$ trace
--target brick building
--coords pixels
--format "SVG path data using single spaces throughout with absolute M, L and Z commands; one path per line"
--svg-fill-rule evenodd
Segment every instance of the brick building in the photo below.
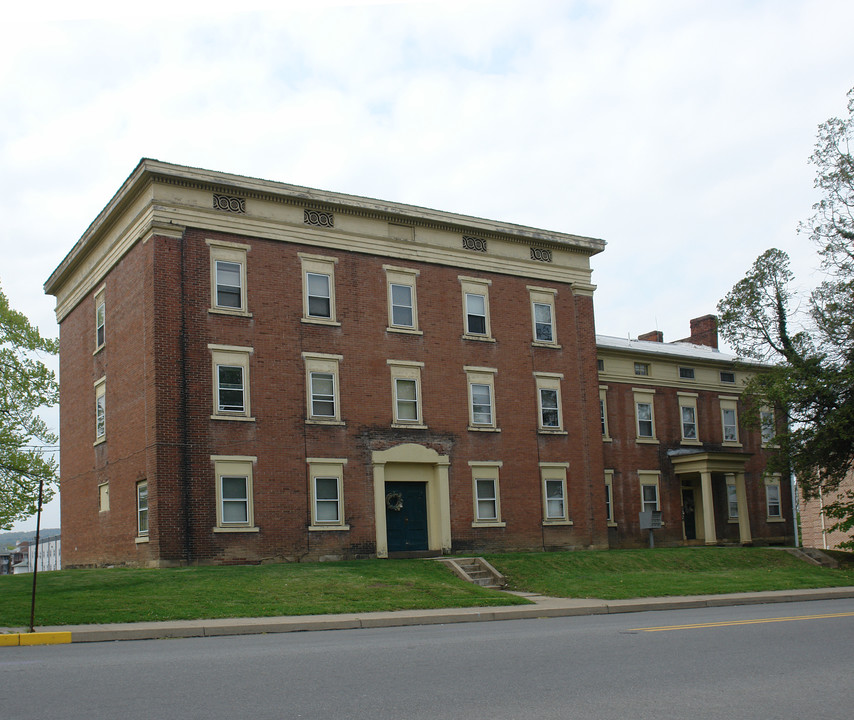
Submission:
M 735 372 L 731 358 L 699 345 L 619 341 L 595 336 L 590 258 L 604 249 L 604 241 L 346 195 L 143 160 L 48 280 L 44 289 L 56 297 L 60 326 L 61 490 L 65 565 L 219 563 L 524 549 L 583 549 L 642 543 L 636 517 L 641 505 L 652 503 L 650 473 L 665 523 L 664 542 L 693 541 L 678 519 L 690 486 L 704 518 L 692 535 L 701 542 L 784 541 L 792 534 L 787 485 L 778 481 L 780 524 L 768 524 L 760 491 L 761 448 L 737 422 L 738 383 L 726 384 L 719 372 Z M 700 444 L 676 442 L 670 412 L 679 393 L 694 394 Z M 667 374 L 684 352 L 699 373 L 692 383 Z M 736 409 L 736 443 L 723 439 Z M 633 369 L 648 357 L 648 375 L 638 379 Z M 711 346 L 711 327 L 693 342 Z M 652 435 L 647 431 L 645 404 L 654 414 Z M 724 514 L 728 497 L 740 520 Z M 653 395 L 651 404 L 630 400 Z
M 854 491 L 854 474 L 849 474 L 840 484 L 838 488 L 834 491 L 819 494 L 817 498 L 805 499 L 801 493 L 800 502 L 800 514 L 802 543 L 806 547 L 835 550 L 841 548 L 840 543 L 854 541 L 854 531 L 831 530 L 839 520 L 828 516 L 825 509 L 827 505 L 840 500 L 847 500 Z

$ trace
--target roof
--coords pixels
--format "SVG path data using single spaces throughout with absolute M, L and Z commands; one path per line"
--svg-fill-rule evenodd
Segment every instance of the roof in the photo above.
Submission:
M 757 364 L 755 361 L 727 353 L 711 347 L 684 342 L 663 343 L 651 341 L 629 339 L 597 334 L 596 339 L 597 348 L 601 349 L 628 352 L 635 354 L 663 356 L 678 359 L 686 359 L 725 364 L 742 363 Z

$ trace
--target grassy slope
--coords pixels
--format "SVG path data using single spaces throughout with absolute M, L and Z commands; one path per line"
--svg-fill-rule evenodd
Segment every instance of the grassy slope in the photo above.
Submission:
M 835 571 L 810 565 L 781 550 L 750 548 L 673 548 L 651 550 L 618 550 L 595 552 L 513 554 L 492 555 L 487 558 L 507 576 L 512 587 L 563 597 L 614 599 L 739 592 L 854 585 L 854 564 Z

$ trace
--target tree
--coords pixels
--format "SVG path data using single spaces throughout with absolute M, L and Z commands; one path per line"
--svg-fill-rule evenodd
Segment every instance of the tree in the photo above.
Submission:
M 40 481 L 45 483 L 44 500 L 49 500 L 56 491 L 57 462 L 49 447 L 59 442 L 57 437 L 37 414 L 38 408 L 54 405 L 58 402 L 58 386 L 54 373 L 39 358 L 58 353 L 58 341 L 41 337 L 37 328 L 32 326 L 24 315 L 12 309 L 5 294 L 0 289 L 0 529 L 10 529 L 13 523 L 31 516 L 36 512 Z
M 805 297 L 795 289 L 787 254 L 777 249 L 767 250 L 718 305 L 722 335 L 740 355 L 763 363 L 763 371 L 755 374 L 744 390 L 749 407 L 748 420 L 756 423 L 762 407 L 785 408 L 787 424 L 779 427 L 775 443 L 780 448 L 771 461 L 772 470 L 793 470 L 807 498 L 836 491 L 841 481 L 854 470 L 854 156 L 854 88 L 848 92 L 848 118 L 833 118 L 820 125 L 815 150 L 809 161 L 817 167 L 815 185 L 822 197 L 813 207 L 813 216 L 798 229 L 816 245 L 824 280 Z M 837 522 L 834 528 L 847 531 L 854 527 L 854 493 L 848 493 L 824 508 Z M 854 550 L 854 539 L 843 543 Z

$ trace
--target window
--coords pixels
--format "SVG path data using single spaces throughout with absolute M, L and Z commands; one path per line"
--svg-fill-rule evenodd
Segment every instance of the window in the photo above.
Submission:
M 206 241 L 210 248 L 211 300 L 211 312 L 224 314 L 249 316 L 248 309 L 246 287 L 246 259 L 250 246 L 246 244 L 207 239 Z
M 730 371 L 720 371 L 720 383 L 735 384 L 735 373 Z
M 331 458 L 307 458 L 311 492 L 311 523 L 310 530 L 344 530 L 349 529 L 344 520 L 343 497 L 343 470 L 348 460 Z
M 99 508 L 99 512 L 106 512 L 110 510 L 109 493 L 109 482 L 105 482 L 98 485 Z
M 336 318 L 334 271 L 337 258 L 318 256 L 300 253 L 303 276 L 303 321 L 324 324 L 331 324 L 338 325 Z
M 728 519 L 731 520 L 735 520 L 739 519 L 737 489 L 734 477 L 728 474 L 726 477 L 726 489 L 727 497 Z
M 106 419 L 105 396 L 106 378 L 103 377 L 94 384 L 95 392 L 95 417 L 96 443 L 103 442 L 106 438 Z
M 385 265 L 383 267 L 386 273 L 388 304 L 388 330 L 395 332 L 418 332 L 416 289 L 416 279 L 420 272 L 415 270 Z
M 607 386 L 599 386 L 599 401 L 600 415 L 601 433 L 604 441 L 611 441 L 609 433 L 607 406 Z
M 95 348 L 96 352 L 102 348 L 105 344 L 105 290 L 102 286 L 97 292 L 95 296 Z
M 680 408 L 681 434 L 683 443 L 695 444 L 698 443 L 697 412 L 697 394 L 677 393 Z
M 641 508 L 644 512 L 660 510 L 659 491 L 660 473 L 657 471 L 639 471 L 639 475 L 641 496 Z
M 491 335 L 489 311 L 489 287 L 492 281 L 459 276 L 463 294 L 464 332 L 464 337 L 469 339 L 486 340 L 492 340 Z
M 762 445 L 766 446 L 772 444 L 776 435 L 776 429 L 775 416 L 773 410 L 765 408 L 760 410 L 760 419 L 761 437 Z
M 640 442 L 656 442 L 655 437 L 654 390 L 634 388 L 634 396 L 636 416 L 636 428 L 637 440 Z
M 609 527 L 616 527 L 616 523 L 614 520 L 613 484 L 613 479 L 614 471 L 610 469 L 606 469 L 605 472 L 604 482 L 605 498 L 606 520 Z
M 733 445 L 739 445 L 737 405 L 737 398 L 724 398 L 720 398 L 721 408 L 723 443 Z
M 424 364 L 420 362 L 386 360 L 391 371 L 393 398 L 393 426 L 423 427 L 420 396 L 420 371 Z
M 306 366 L 306 373 L 307 421 L 311 423 L 332 424 L 341 424 L 339 396 L 339 363 L 344 356 L 318 353 L 311 353 L 303 352 L 302 356 Z
M 597 368 L 599 372 L 604 372 L 605 368 L 604 360 L 600 358 L 601 359 L 597 359 Z
M 544 513 L 544 524 L 572 524 L 569 518 L 566 500 L 566 473 L 569 463 L 540 463 L 541 476 L 543 491 Z
M 767 518 L 770 521 L 782 521 L 781 503 L 780 482 L 780 476 L 777 475 L 765 478 Z
M 563 375 L 558 373 L 539 373 L 534 373 L 537 388 L 539 420 L 538 421 L 540 432 L 563 432 L 560 391 L 560 385 Z
M 469 430 L 496 430 L 496 420 L 494 408 L 494 379 L 497 369 L 492 368 L 464 366 L 467 377 L 469 400 Z
M 142 481 L 137 483 L 136 487 L 137 493 L 137 512 L 138 536 L 147 535 L 149 530 L 148 523 L 148 488 L 147 481 Z
M 679 367 L 678 371 L 680 380 L 681 379 L 695 380 L 695 372 L 694 368 L 688 367 Z
M 548 288 L 528 286 L 531 301 L 532 313 L 532 319 L 533 341 L 535 345 L 557 346 L 555 322 L 555 302 L 556 290 Z
M 253 348 L 218 345 L 207 345 L 212 355 L 214 399 L 212 419 L 225 419 L 250 420 L 250 403 L 249 380 L 249 358 Z
M 650 366 L 648 363 L 636 362 L 634 364 L 634 374 L 637 376 L 650 376 Z
M 215 471 L 217 503 L 217 524 L 213 531 L 218 532 L 238 531 L 253 532 L 259 530 L 254 527 L 253 506 L 253 466 L 257 459 L 249 456 L 211 456 Z
M 474 494 L 474 519 L 473 526 L 503 527 L 506 525 L 501 520 L 499 489 L 499 471 L 503 462 L 470 461 L 469 465 L 472 470 L 472 478 Z

